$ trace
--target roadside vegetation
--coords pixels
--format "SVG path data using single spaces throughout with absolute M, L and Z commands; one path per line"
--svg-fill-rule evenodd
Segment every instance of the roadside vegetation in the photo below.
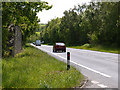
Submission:
M 94 46 L 96 45 L 93 46 L 89 44 L 85 44 L 81 46 L 69 46 L 69 48 L 83 49 L 97 51 L 106 52 L 113 53 L 120 54 L 120 48 L 114 47 L 112 47 L 108 46 L 110 47 L 106 46 L 98 45 Z
M 13 57 L 5 58 L 2 60 L 2 87 L 5 88 L 67 88 L 79 86 L 82 81 L 84 78 L 84 76 L 78 71 L 74 68 L 72 66 L 71 69 L 67 71 L 66 68 L 66 64 L 61 61 L 59 61 L 52 57 L 46 53 L 42 52 L 42 51 L 35 48 L 29 45 L 26 45 L 26 46 L 21 53 L 17 54 L 13 59 Z
M 31 36 L 27 38 L 27 42 L 30 43 L 35 42 L 35 41 L 40 39 L 40 32 L 35 32 L 34 34 L 30 35 Z
M 9 32 L 8 28 L 12 23 L 15 26 L 19 26 L 22 32 L 22 44 L 25 45 L 25 42 L 26 44 L 28 38 L 37 31 L 39 31 L 40 25 L 38 23 L 40 22 L 40 18 L 39 20 L 37 14 L 39 11 L 46 10 L 48 10 L 52 8 L 52 5 L 49 5 L 48 2 L 41 1 L 39 2 L 31 2 L 25 1 L 27 2 L 2 2 L 2 56 L 5 57 L 10 56 L 10 51 L 14 48 L 11 46 L 9 46 L 9 41 L 10 37 L 14 37 L 14 34 L 10 34 L 10 30 Z
M 74 48 L 78 48 L 87 49 L 100 51 L 117 53 L 117 52 L 120 48 L 120 42 L 119 34 L 120 36 L 120 31 L 118 27 L 120 24 L 119 20 L 120 16 L 120 14 L 118 14 L 118 6 L 120 6 L 120 2 L 92 2 L 88 4 L 79 5 L 74 7 L 73 9 L 67 10 L 64 12 L 64 16 L 61 18 L 59 18 L 53 19 L 46 24 L 46 28 L 39 33 L 41 33 L 40 38 L 44 38 L 43 39 L 45 42 L 45 44 L 52 44 L 56 42 L 63 42 L 68 46 L 73 46 L 71 47 L 78 46 Z M 93 47 L 85 48 L 87 47 L 83 46 L 88 44 L 92 46 Z

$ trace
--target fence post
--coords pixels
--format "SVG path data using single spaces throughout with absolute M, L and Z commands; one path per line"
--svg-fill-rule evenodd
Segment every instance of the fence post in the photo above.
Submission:
M 70 52 L 67 52 L 67 70 L 71 69 L 70 68 Z

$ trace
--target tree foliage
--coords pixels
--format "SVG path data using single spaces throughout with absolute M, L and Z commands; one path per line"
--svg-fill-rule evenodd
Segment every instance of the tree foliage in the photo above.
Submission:
M 92 2 L 88 5 L 84 4 L 80 6 L 80 5 L 74 7 L 74 8 L 64 12 L 64 16 L 61 18 L 54 19 L 49 22 L 46 26 L 46 28 L 42 33 L 43 39 L 44 39 L 46 43 L 53 43 L 57 41 L 62 41 L 66 43 L 68 45 L 82 45 L 86 43 L 94 44 L 94 45 L 98 44 L 105 45 L 112 45 L 117 46 L 118 42 L 118 30 L 119 20 L 120 14 L 118 14 L 118 7 L 120 3 L 116 2 L 100 2 L 94 3 Z
M 14 24 L 14 26 L 18 26 L 16 25 L 20 26 L 20 27 L 22 31 L 22 38 L 23 46 L 26 41 L 27 37 L 28 37 L 32 34 L 33 34 L 35 30 L 39 28 L 39 26 L 38 22 L 40 21 L 36 15 L 37 15 L 37 12 L 42 11 L 44 9 L 48 10 L 49 9 L 53 6 L 49 6 L 47 2 L 42 2 L 42 1 L 40 2 L 2 2 L 2 44 L 3 50 L 2 48 L 3 55 L 6 53 L 10 53 L 6 51 L 8 51 L 7 44 L 9 43 L 8 40 L 9 34 L 8 29 L 9 25 Z

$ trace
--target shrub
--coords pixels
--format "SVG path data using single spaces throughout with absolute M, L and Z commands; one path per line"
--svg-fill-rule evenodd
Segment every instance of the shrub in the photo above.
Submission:
M 87 43 L 83 45 L 83 47 L 90 48 L 91 46 L 92 45 Z

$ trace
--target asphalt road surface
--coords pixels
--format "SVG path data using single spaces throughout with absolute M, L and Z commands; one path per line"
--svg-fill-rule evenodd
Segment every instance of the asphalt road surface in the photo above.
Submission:
M 70 52 L 70 64 L 75 67 L 84 75 L 89 78 L 87 79 L 89 80 L 86 86 L 86 88 L 118 88 L 118 54 L 108 53 L 95 51 L 79 49 L 68 48 L 67 47 L 66 52 L 59 52 L 53 53 L 53 46 L 46 45 L 36 46 L 32 44 L 31 45 L 37 48 L 42 50 L 42 51 L 46 52 L 50 55 L 64 62 L 67 62 L 67 52 Z

